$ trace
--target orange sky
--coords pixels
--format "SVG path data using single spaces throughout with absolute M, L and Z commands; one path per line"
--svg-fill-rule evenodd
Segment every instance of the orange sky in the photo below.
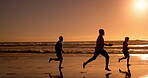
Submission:
M 64 40 L 67 41 L 95 41 L 98 35 L 98 30 L 102 27 L 105 31 L 105 37 L 104 35 L 105 40 L 123 40 L 125 36 L 129 36 L 131 40 L 139 39 L 148 40 L 148 0 L 142 0 L 145 2 L 138 2 L 138 0 L 1 0 L 0 3 L 1 14 L 0 15 L 0 42 L 7 41 L 57 41 L 57 40 L 60 35 L 64 36 Z

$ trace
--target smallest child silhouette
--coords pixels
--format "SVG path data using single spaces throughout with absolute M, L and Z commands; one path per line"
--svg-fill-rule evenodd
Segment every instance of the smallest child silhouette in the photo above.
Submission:
M 63 37 L 61 35 L 59 38 L 59 41 L 56 43 L 55 48 L 57 58 L 50 58 L 49 60 L 49 64 L 52 60 L 56 61 L 60 61 L 59 66 L 59 68 L 63 68 L 61 65 L 63 60 L 62 53 L 63 52 L 64 52 L 62 49 L 62 45 Z
M 128 50 L 129 50 L 128 45 L 129 37 L 125 37 L 125 41 L 123 43 L 123 50 L 122 51 L 124 55 L 125 56 L 121 58 L 117 61 L 119 62 L 123 59 L 127 59 L 127 66 L 130 66 L 129 61 L 130 58 Z

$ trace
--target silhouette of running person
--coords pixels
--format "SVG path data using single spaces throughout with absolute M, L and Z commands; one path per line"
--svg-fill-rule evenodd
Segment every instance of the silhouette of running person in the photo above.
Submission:
M 55 48 L 57 58 L 50 58 L 49 60 L 49 64 L 52 60 L 59 61 L 60 61 L 59 66 L 59 68 L 63 68 L 61 65 L 63 60 L 62 53 L 63 52 L 64 52 L 62 49 L 62 45 L 63 37 L 61 35 L 59 38 L 59 41 L 56 43 Z
M 131 78 L 131 73 L 128 65 L 127 68 L 128 72 L 123 71 L 119 69 L 119 72 L 125 74 L 125 78 Z
M 118 62 L 119 62 L 123 59 L 127 59 L 127 66 L 130 66 L 129 61 L 130 58 L 128 50 L 129 50 L 128 45 L 129 37 L 125 37 L 125 41 L 123 43 L 123 50 L 122 51 L 124 55 L 124 57 L 120 58 L 119 58 Z
M 102 29 L 99 30 L 99 35 L 97 39 L 96 44 L 95 51 L 93 57 L 92 57 L 87 61 L 83 63 L 83 67 L 84 69 L 86 65 L 90 62 L 96 59 L 98 56 L 100 54 L 106 58 L 106 65 L 105 70 L 110 71 L 111 71 L 108 67 L 109 61 L 109 57 L 108 53 L 104 50 L 104 45 L 108 46 L 112 46 L 114 44 L 106 44 L 105 45 L 103 36 L 104 34 L 104 30 Z

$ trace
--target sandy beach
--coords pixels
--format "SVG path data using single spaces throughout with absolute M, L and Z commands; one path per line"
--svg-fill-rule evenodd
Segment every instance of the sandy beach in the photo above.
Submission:
M 128 71 L 126 64 L 126 60 L 124 60 L 119 63 L 118 62 L 118 58 L 122 57 L 124 55 L 120 54 L 109 54 L 110 58 L 110 62 L 109 66 L 112 71 L 106 71 L 104 70 L 105 64 L 105 59 L 101 55 L 94 61 L 88 64 L 84 70 L 82 67 L 82 63 L 90 58 L 93 54 L 63 54 L 63 58 L 64 58 L 63 64 L 62 64 L 64 68 L 60 70 L 58 68 L 59 61 L 53 61 L 50 63 L 48 63 L 49 58 L 54 57 L 56 57 L 55 54 L 51 54 L 47 53 L 44 54 L 40 53 L 0 53 L 0 78 L 63 78 L 61 77 L 66 78 L 125 78 L 125 76 L 130 76 L 127 78 L 148 78 L 148 54 L 131 54 L 130 61 L 131 66 L 130 66 Z

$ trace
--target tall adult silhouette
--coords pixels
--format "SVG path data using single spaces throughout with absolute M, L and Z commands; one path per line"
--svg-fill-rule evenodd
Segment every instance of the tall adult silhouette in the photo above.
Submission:
M 111 71 L 108 67 L 109 61 L 109 57 L 108 53 L 104 50 L 104 45 L 107 46 L 111 46 L 114 44 L 105 44 L 104 42 L 104 38 L 103 37 L 105 33 L 103 29 L 100 29 L 99 31 L 99 35 L 97 39 L 96 44 L 95 51 L 93 57 L 90 58 L 90 59 L 83 63 L 83 67 L 84 69 L 86 65 L 97 58 L 99 54 L 100 54 L 106 58 L 106 65 L 105 70 L 110 71 Z
M 56 61 L 60 61 L 59 66 L 59 68 L 64 68 L 60 65 L 62 65 L 63 57 L 62 56 L 62 52 L 64 52 L 62 49 L 62 45 L 63 37 L 61 35 L 59 38 L 59 41 L 56 43 L 55 48 L 57 58 L 50 58 L 49 60 L 49 64 L 52 60 Z

